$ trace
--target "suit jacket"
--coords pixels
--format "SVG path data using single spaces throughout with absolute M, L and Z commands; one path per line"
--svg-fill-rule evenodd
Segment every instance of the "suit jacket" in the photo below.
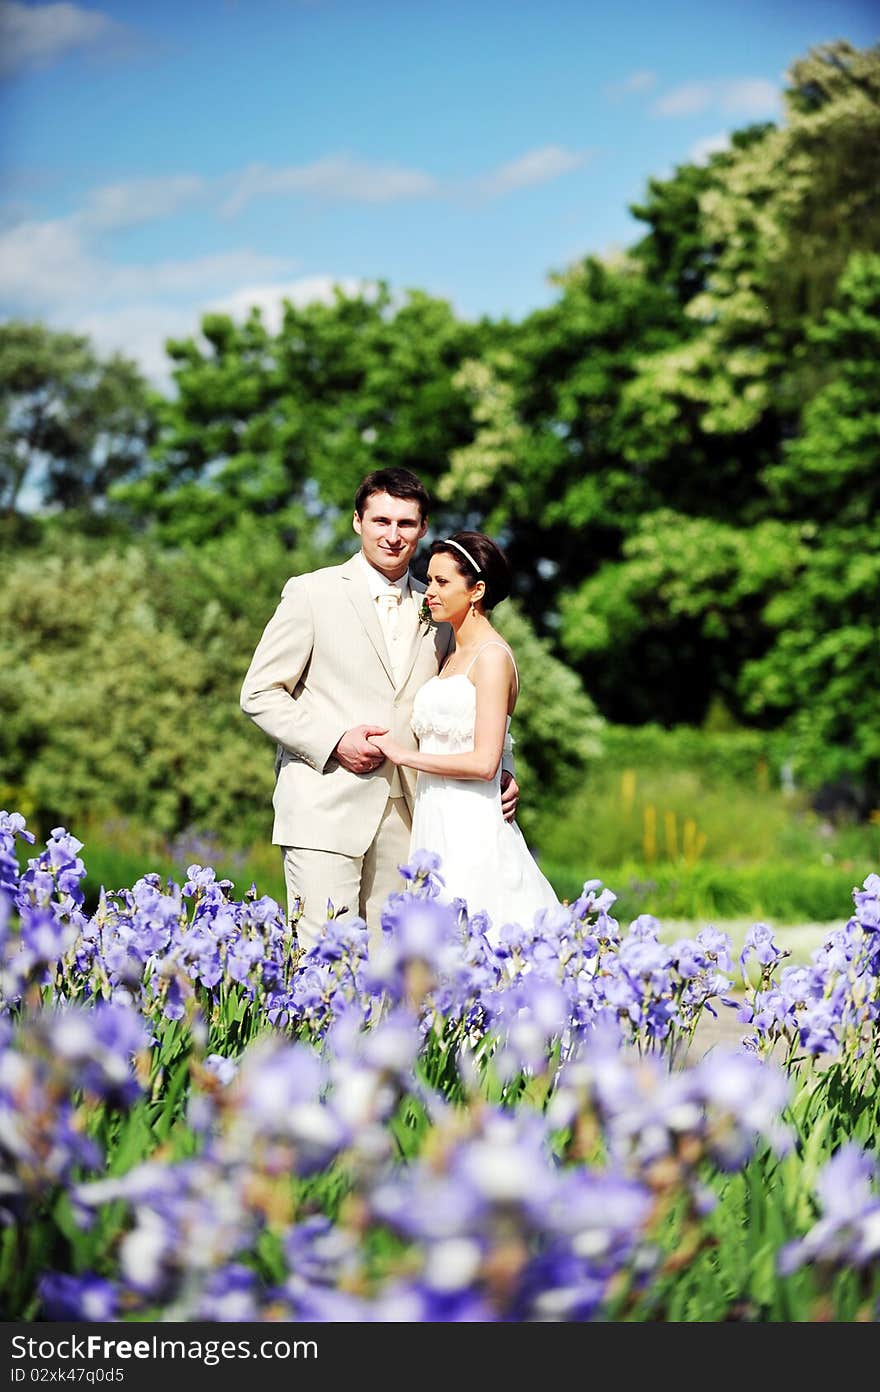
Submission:
M 410 625 L 412 638 L 396 684 L 375 603 L 370 593 L 357 555 L 344 564 L 289 578 L 278 606 L 263 632 L 241 689 L 241 708 L 277 744 L 273 843 L 359 856 L 371 845 L 388 799 L 395 767 L 386 761 L 373 773 L 353 774 L 331 756 L 344 731 L 366 722 L 387 728 L 396 741 L 414 750 L 418 746 L 410 726 L 413 698 L 419 687 L 436 674 L 455 641 L 449 624 L 428 626 L 416 619 L 425 587 L 410 576 L 412 611 L 400 619 Z M 400 785 L 411 810 L 414 801 L 416 772 L 400 767 Z

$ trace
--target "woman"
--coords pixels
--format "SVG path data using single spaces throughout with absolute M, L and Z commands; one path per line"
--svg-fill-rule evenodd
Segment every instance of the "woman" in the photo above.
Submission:
M 434 622 L 448 622 L 454 630 L 455 647 L 438 675 L 419 688 L 413 704 L 412 727 L 419 739 L 419 751 L 406 750 L 387 735 L 371 738 L 390 762 L 419 770 L 410 849 L 438 852 L 446 887 L 445 899 L 464 898 L 470 915 L 484 910 L 490 918 L 489 940 L 496 942 L 502 925 L 513 922 L 531 927 L 536 910 L 559 906 L 554 891 L 537 866 L 516 824 L 503 819 L 500 800 L 500 768 L 503 749 L 510 747 L 509 728 L 518 693 L 518 674 L 512 652 L 486 615 L 510 592 L 510 566 L 499 546 L 481 533 L 462 531 L 431 546 L 425 603 Z

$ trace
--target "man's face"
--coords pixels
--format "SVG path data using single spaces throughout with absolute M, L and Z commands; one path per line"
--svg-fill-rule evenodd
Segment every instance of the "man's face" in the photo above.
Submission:
M 365 504 L 363 515 L 353 514 L 353 529 L 361 537 L 363 553 L 368 563 L 390 580 L 395 580 L 404 574 L 417 547 L 427 528 L 427 520 L 422 518 L 419 504 L 414 500 L 397 498 L 384 491 L 370 495 Z

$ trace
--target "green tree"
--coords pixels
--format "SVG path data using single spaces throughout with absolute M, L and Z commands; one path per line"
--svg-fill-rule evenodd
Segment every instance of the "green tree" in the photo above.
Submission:
M 763 655 L 773 638 L 762 617 L 770 594 L 796 580 L 801 535 L 798 527 L 771 519 L 748 529 L 705 517 L 693 517 L 666 509 L 646 515 L 623 544 L 621 560 L 609 561 L 579 587 L 562 597 L 560 638 L 606 714 L 621 722 L 702 723 L 714 694 L 720 695 L 737 718 L 745 715 L 738 684 L 742 664 Z
M 765 470 L 764 483 L 779 515 L 748 526 L 664 510 L 646 516 L 623 543 L 621 559 L 610 562 L 562 600 L 562 640 L 607 712 L 621 720 L 702 719 L 712 693 L 719 693 L 737 718 L 788 730 L 794 763 L 807 785 L 846 777 L 866 810 L 880 797 L 880 705 L 875 691 L 880 639 L 880 546 L 874 522 L 880 495 L 880 256 L 855 252 L 841 277 L 837 301 L 807 334 L 824 385 L 804 408 L 801 434 L 783 445 L 777 462 Z
M 50 330 L 41 324 L 11 321 L 0 325 L 0 509 L 9 517 L 24 508 L 41 504 L 52 509 L 93 511 L 102 507 L 111 484 L 136 472 L 142 465 L 152 429 L 152 407 L 147 387 L 136 365 L 119 354 L 102 361 L 84 336 Z
M 726 171 L 742 152 L 763 139 L 773 128 L 767 123 L 732 132 L 729 149 L 714 152 L 704 164 L 681 164 L 668 179 L 649 179 L 646 198 L 630 206 L 630 212 L 650 230 L 631 250 L 650 282 L 663 284 L 684 308 L 696 295 L 708 289 L 712 273 L 724 248 L 723 240 L 712 242 L 707 237 L 701 209 L 702 198 L 712 189 L 723 189 Z
M 808 332 L 815 369 L 826 382 L 804 409 L 801 435 L 785 443 L 779 461 L 765 470 L 765 480 L 781 512 L 813 519 L 838 530 L 850 524 L 864 524 L 876 517 L 880 505 L 880 254 L 854 253 L 841 276 L 837 301 Z
M 685 310 L 697 330 L 687 343 L 646 361 L 631 394 L 634 411 L 649 412 L 656 448 L 662 452 L 688 434 L 695 410 L 701 432 L 708 436 L 743 436 L 777 420 L 782 439 L 814 383 L 803 375 L 807 326 L 829 306 L 843 268 L 853 250 L 876 250 L 880 244 L 880 202 L 875 195 L 880 179 L 880 46 L 861 50 L 841 41 L 814 49 L 791 67 L 784 123 L 734 144 L 733 152 L 714 163 L 716 175 L 699 194 L 700 240 L 712 253 L 704 287 L 689 300 Z
M 201 623 L 184 636 L 161 621 L 150 593 L 155 576 L 153 559 L 133 549 L 93 556 L 82 546 L 60 545 L 51 553 L 24 553 L 7 567 L 0 606 L 0 697 L 5 712 L 0 747 L 4 798 L 33 812 L 44 831 L 57 822 L 69 824 L 122 811 L 158 831 L 171 832 L 191 824 L 245 827 L 257 788 L 270 797 L 272 767 L 253 760 L 245 730 L 234 707 L 226 663 L 218 672 L 215 659 L 224 646 L 217 609 L 204 612 Z
M 793 66 L 785 126 L 749 129 L 700 170 L 684 165 L 669 182 L 653 183 L 639 213 L 651 229 L 630 258 L 679 309 L 678 324 L 669 312 L 666 344 L 653 349 L 634 323 L 626 372 L 604 386 L 595 405 L 577 399 L 573 429 L 556 405 L 571 400 L 570 386 L 590 379 L 603 359 L 593 343 L 573 359 L 547 357 L 541 388 L 552 400 L 541 427 L 529 414 L 527 390 L 493 423 L 494 436 L 525 459 L 553 459 L 552 467 L 528 472 L 544 505 L 545 549 L 570 522 L 573 530 L 541 602 L 557 587 L 561 596 L 559 640 L 606 714 L 624 720 L 702 721 L 715 693 L 741 718 L 791 725 L 811 684 L 777 674 L 774 653 L 798 649 L 792 634 L 783 642 L 777 617 L 784 612 L 812 636 L 835 629 L 830 608 L 817 625 L 798 605 L 801 572 L 816 547 L 811 528 L 820 519 L 829 551 L 816 573 L 866 546 L 862 532 L 846 535 L 876 511 L 878 385 L 874 256 L 856 253 L 837 290 L 835 281 L 852 247 L 876 247 L 880 238 L 876 197 L 880 120 L 880 52 L 836 44 L 812 54 Z M 565 442 L 579 431 L 602 447 L 593 467 L 588 448 L 569 460 L 565 487 L 554 497 Z M 854 594 L 844 609 L 869 646 L 873 635 L 870 583 L 861 606 Z M 592 305 L 586 314 L 594 327 L 602 320 Z M 545 451 L 534 449 L 536 426 Z
M 152 525 L 164 541 L 199 540 L 234 526 L 246 511 L 291 540 L 320 522 L 326 536 L 348 536 L 351 502 L 361 477 L 374 468 L 399 464 L 415 469 L 429 485 L 445 468 L 447 456 L 472 432 L 468 404 L 452 382 L 464 358 L 479 351 L 486 329 L 458 322 L 448 304 L 415 291 L 396 304 L 385 286 L 351 297 L 338 290 L 332 304 L 286 305 L 280 332 L 270 334 L 256 310 L 240 325 L 227 316 L 205 316 L 200 327 L 205 346 L 193 339 L 169 343 L 177 394 L 163 405 L 154 465 L 142 479 L 115 490 L 115 501 L 135 523 Z
M 450 456 L 449 467 L 437 486 L 441 498 L 462 517 L 470 513 L 504 542 L 513 563 L 519 595 L 532 621 L 544 627 L 561 593 L 618 551 L 623 537 L 644 510 L 662 504 L 657 477 L 628 459 L 626 431 L 620 410 L 623 389 L 637 370 L 638 353 L 677 341 L 683 326 L 681 311 L 666 288 L 647 283 L 637 264 L 625 257 L 613 265 L 591 258 L 556 278 L 561 292 L 557 302 L 527 317 L 517 329 L 513 342 L 490 347 L 479 362 L 465 363 L 456 380 L 471 405 L 474 422 L 473 436 Z
M 516 818 L 528 836 L 534 835 L 542 818 L 558 811 L 564 798 L 580 786 L 587 766 L 601 753 L 604 724 L 592 700 L 585 693 L 577 675 L 554 656 L 549 641 L 538 636 L 518 605 L 510 600 L 501 605 L 492 618 L 515 652 L 520 678 L 520 692 L 512 725 L 517 779 L 522 795 Z
M 880 542 L 876 525 L 880 488 L 880 255 L 853 254 L 840 281 L 838 301 L 809 333 L 827 382 L 805 408 L 801 435 L 785 445 L 780 463 L 768 471 L 768 483 L 778 496 L 781 510 L 809 519 L 802 524 L 805 540 L 793 580 L 768 601 L 763 620 L 776 638 L 763 657 L 744 666 L 741 685 L 747 713 L 757 719 L 784 718 L 796 738 L 797 761 L 808 777 L 846 778 L 861 790 L 866 810 L 880 801 L 880 701 L 877 697 L 877 672 L 880 659 Z
M 865 815 L 880 804 L 880 703 L 877 696 L 877 675 L 880 652 L 880 546 L 875 523 L 828 532 L 816 527 L 813 537 L 804 536 L 793 581 L 768 600 L 762 619 L 773 631 L 776 639 L 763 657 L 745 665 L 739 683 L 747 716 L 766 723 L 782 723 L 791 736 L 793 764 L 805 785 L 815 789 L 825 783 L 844 782 L 851 805 Z

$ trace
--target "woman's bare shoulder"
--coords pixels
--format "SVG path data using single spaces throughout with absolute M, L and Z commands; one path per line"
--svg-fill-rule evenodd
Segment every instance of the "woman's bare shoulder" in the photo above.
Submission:
M 479 673 L 495 677 L 503 674 L 516 673 L 516 664 L 512 649 L 500 637 L 486 642 L 475 657 L 472 666 L 472 673 L 475 677 Z

